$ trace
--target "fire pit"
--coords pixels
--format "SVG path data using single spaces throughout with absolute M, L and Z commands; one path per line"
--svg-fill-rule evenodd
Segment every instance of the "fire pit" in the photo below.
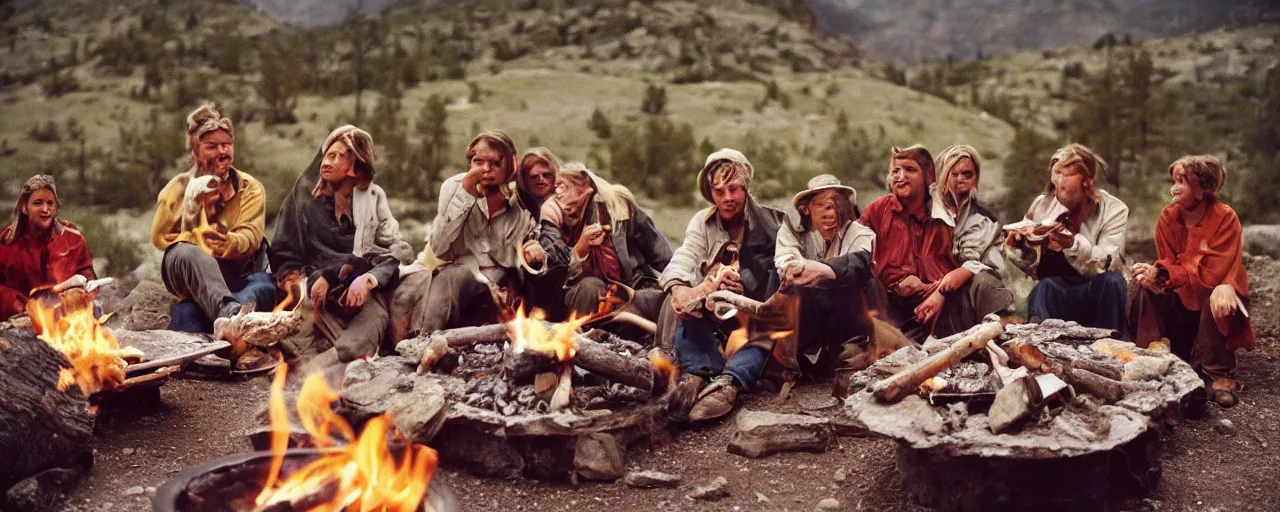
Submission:
M 975 355 L 961 363 L 942 365 L 948 370 L 900 398 L 886 392 L 889 384 L 928 366 L 965 343 L 983 344 L 979 331 L 993 332 L 990 325 L 982 326 L 925 349 L 903 348 L 852 377 L 852 394 L 846 401 L 846 413 L 870 431 L 898 440 L 897 465 L 908 493 L 917 503 L 942 510 L 1043 509 L 1097 508 L 1116 497 L 1148 493 L 1160 479 L 1159 423 L 1205 401 L 1204 384 L 1191 367 L 1166 351 L 1145 350 L 1110 339 L 1111 331 L 1084 328 L 1074 323 L 1047 321 L 1041 324 L 1011 325 L 1006 332 L 996 326 L 994 340 L 1007 352 L 1009 368 L 1005 370 L 997 353 L 985 360 Z M 1000 390 L 992 397 L 991 383 Z M 1065 381 L 1065 388 L 1051 384 Z
M 547 480 L 612 480 L 622 477 L 627 446 L 664 428 L 672 413 L 679 415 L 690 391 L 696 392 L 696 382 L 676 380 L 674 367 L 657 353 L 651 354 L 637 344 L 600 331 L 578 334 L 572 324 L 554 325 L 528 318 L 539 325 L 548 338 L 534 343 L 521 339 L 522 328 L 500 324 L 449 330 L 404 341 L 396 348 L 400 355 L 350 363 L 346 370 L 341 406 L 355 424 L 367 417 L 390 411 L 397 428 L 413 441 L 438 447 L 442 460 L 484 476 L 522 476 Z
M 232 512 L 257 510 L 254 500 L 271 470 L 272 452 L 262 451 L 222 457 L 184 470 L 176 474 L 160 487 L 152 501 L 155 512 Z M 451 491 L 437 477 L 433 477 L 428 488 L 426 497 L 419 510 L 437 512 L 457 510 L 456 499 Z M 280 474 L 286 478 L 331 450 L 312 448 L 296 448 L 287 450 Z M 392 451 L 398 456 L 402 455 L 402 449 Z

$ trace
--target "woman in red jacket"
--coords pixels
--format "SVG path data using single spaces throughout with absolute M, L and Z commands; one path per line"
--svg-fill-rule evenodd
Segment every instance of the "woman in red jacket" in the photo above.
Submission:
M 16 205 L 13 221 L 0 232 L 0 321 L 24 312 L 33 291 L 57 285 L 77 275 L 81 275 L 90 280 L 96 279 L 87 242 L 75 226 L 57 217 L 59 204 L 54 179 L 47 175 L 36 175 L 25 182 Z

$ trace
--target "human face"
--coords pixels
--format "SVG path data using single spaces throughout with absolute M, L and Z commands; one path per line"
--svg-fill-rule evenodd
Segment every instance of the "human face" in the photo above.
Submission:
M 838 227 L 839 217 L 835 196 L 838 192 L 831 190 L 827 190 L 820 193 L 809 202 L 808 209 L 811 225 L 824 234 L 833 234 Z
M 891 189 L 899 201 L 907 201 L 921 197 L 924 191 L 924 175 L 918 163 L 908 158 L 892 159 L 888 179 Z
M 1051 178 L 1055 188 L 1055 195 L 1057 200 L 1070 211 L 1075 211 L 1084 205 L 1088 191 L 1092 186 L 1093 182 L 1092 178 L 1087 178 L 1080 168 L 1080 164 L 1073 164 L 1066 166 L 1061 166 L 1055 169 Z
M 23 206 L 23 212 L 27 217 L 28 229 L 32 232 L 46 232 L 51 228 L 56 217 L 58 208 L 56 198 L 52 191 L 45 189 L 38 189 L 31 194 Z
M 482 140 L 474 146 L 473 154 L 470 160 L 470 172 L 478 174 L 480 184 L 487 188 L 497 187 L 505 183 L 508 179 L 506 162 L 498 151 L 490 147 L 488 143 Z
M 220 178 L 225 178 L 232 167 L 234 155 L 234 144 L 232 136 L 224 130 L 216 130 L 202 136 L 198 145 L 192 152 L 193 161 L 199 167 L 202 174 L 212 174 Z
M 948 178 L 948 187 L 958 200 L 962 201 L 967 200 L 970 196 L 977 183 L 977 172 L 971 158 L 963 158 L 953 165 Z
M 712 186 L 712 198 L 721 219 L 727 221 L 735 220 L 742 215 L 745 205 L 747 188 L 743 177 L 738 176 L 727 182 Z
M 540 201 L 546 199 L 550 194 L 555 193 L 557 188 L 555 174 L 549 166 L 541 163 L 536 163 L 527 172 L 526 180 L 530 194 Z
M 1185 209 L 1192 209 L 1198 206 L 1201 201 L 1203 194 L 1198 185 L 1188 178 L 1183 166 L 1179 165 L 1174 167 L 1171 178 L 1173 183 L 1170 190 L 1172 202 L 1180 205 Z
M 335 185 L 350 177 L 354 177 L 354 166 L 355 156 L 344 141 L 339 140 L 330 145 L 323 157 L 320 172 L 321 179 L 330 184 Z
M 563 213 L 566 217 L 575 218 L 580 217 L 585 208 L 586 204 L 592 193 L 592 189 L 574 179 L 565 179 L 558 182 L 555 191 L 555 195 Z

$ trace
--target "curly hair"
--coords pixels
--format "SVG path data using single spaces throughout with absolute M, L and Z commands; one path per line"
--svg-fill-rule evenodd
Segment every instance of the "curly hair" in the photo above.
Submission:
M 1203 195 L 1203 199 L 1213 201 L 1218 200 L 1218 194 L 1225 184 L 1227 172 L 1221 161 L 1211 155 L 1187 155 L 1176 160 L 1169 167 L 1170 176 L 1173 177 L 1177 168 L 1181 167 L 1185 179 L 1190 182 L 1195 183 Z

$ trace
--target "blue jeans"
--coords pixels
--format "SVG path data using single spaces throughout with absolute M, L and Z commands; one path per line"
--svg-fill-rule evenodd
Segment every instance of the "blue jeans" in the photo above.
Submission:
M 717 326 L 713 321 L 706 319 L 681 320 L 674 337 L 674 345 L 676 356 L 683 371 L 706 378 L 712 378 L 719 375 L 731 375 L 742 389 L 749 390 L 760 375 L 769 356 L 769 352 L 760 347 L 746 346 L 737 351 L 726 361 L 721 352 Z
M 1127 283 L 1123 275 L 1115 272 L 1105 272 L 1082 284 L 1069 286 L 1061 277 L 1051 277 L 1040 280 L 1032 290 L 1028 298 L 1028 315 L 1042 320 L 1051 318 L 1077 322 L 1084 326 L 1117 330 L 1121 333 L 1125 333 L 1125 311 L 1127 296 Z
M 270 274 L 266 272 L 257 272 L 235 282 L 227 283 L 232 295 L 239 304 L 254 302 L 256 311 L 269 311 L 274 307 L 276 300 L 276 286 Z M 168 330 L 190 332 L 213 333 L 213 321 L 201 308 L 195 300 L 188 298 L 177 303 L 173 306 Z

